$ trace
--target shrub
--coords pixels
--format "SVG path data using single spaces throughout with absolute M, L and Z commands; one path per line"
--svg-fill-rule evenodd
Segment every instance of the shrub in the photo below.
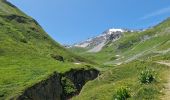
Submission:
M 24 39 L 20 39 L 20 42 L 27 43 L 27 40 L 23 38 Z
M 110 60 L 116 60 L 118 58 L 116 57 L 111 57 Z
M 129 95 L 128 90 L 126 87 L 123 87 L 119 88 L 116 92 L 115 100 L 125 100 L 130 97 L 130 93 Z
M 69 95 L 73 95 L 77 90 L 73 82 L 69 79 L 65 77 L 62 77 L 61 82 L 64 89 L 64 93 L 68 96 Z
M 143 70 L 140 74 L 139 78 L 140 82 L 146 84 L 151 83 L 154 79 L 154 74 L 153 76 L 154 72 L 152 70 L 144 68 L 146 69 L 144 70 Z
M 3 55 L 5 52 L 6 51 L 0 48 L 0 55 Z
M 59 55 L 51 54 L 51 57 L 55 59 L 56 60 L 63 62 L 64 62 L 64 57 L 63 57 Z

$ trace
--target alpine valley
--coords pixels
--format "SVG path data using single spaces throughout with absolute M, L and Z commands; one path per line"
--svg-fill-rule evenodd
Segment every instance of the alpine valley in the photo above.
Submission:
M 167 19 L 155 26 L 144 30 L 133 30 L 112 28 L 105 31 L 98 36 L 91 38 L 79 43 L 69 46 L 62 46 L 51 38 L 42 28 L 37 21 L 32 18 L 21 11 L 16 6 L 5 0 L 0 0 L 0 100 L 170 100 L 170 26 L 170 18 Z

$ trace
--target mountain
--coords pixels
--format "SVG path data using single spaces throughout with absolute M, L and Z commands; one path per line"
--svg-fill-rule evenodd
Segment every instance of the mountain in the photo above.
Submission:
M 85 41 L 78 43 L 74 44 L 71 48 L 77 47 L 78 48 L 86 48 L 87 50 L 87 52 L 99 52 L 107 43 L 116 41 L 122 37 L 125 32 L 133 32 L 134 30 L 121 29 L 117 29 L 114 28 L 110 29 L 109 29 L 105 31 L 100 35 L 93 38 L 91 38 Z

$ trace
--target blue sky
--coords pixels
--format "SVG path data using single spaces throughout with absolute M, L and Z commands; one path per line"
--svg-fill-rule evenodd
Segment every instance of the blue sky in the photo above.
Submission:
M 149 27 L 155 25 L 170 16 L 170 0 L 7 0 L 9 1 L 18 7 L 27 14 L 31 16 L 39 22 L 40 24 L 49 35 L 58 42 L 62 44 L 72 44 L 76 42 L 79 42 L 86 39 L 97 35 L 109 28 L 122 28 L 137 29 L 141 29 Z

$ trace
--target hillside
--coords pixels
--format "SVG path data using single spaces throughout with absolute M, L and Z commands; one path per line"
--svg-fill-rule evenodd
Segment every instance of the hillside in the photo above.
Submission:
M 68 71 L 72 68 L 83 68 L 87 63 L 91 62 L 85 59 L 70 52 L 54 41 L 42 28 L 36 21 L 22 12 L 16 7 L 10 3 L 5 0 L 0 0 L 0 74 L 1 72 L 0 79 L 0 100 L 7 99 L 20 95 L 23 91 L 29 87 L 33 86 L 34 84 L 46 79 L 55 72 L 60 73 L 64 73 Z M 83 64 L 79 65 L 73 63 L 78 63 L 76 62 L 82 63 Z

